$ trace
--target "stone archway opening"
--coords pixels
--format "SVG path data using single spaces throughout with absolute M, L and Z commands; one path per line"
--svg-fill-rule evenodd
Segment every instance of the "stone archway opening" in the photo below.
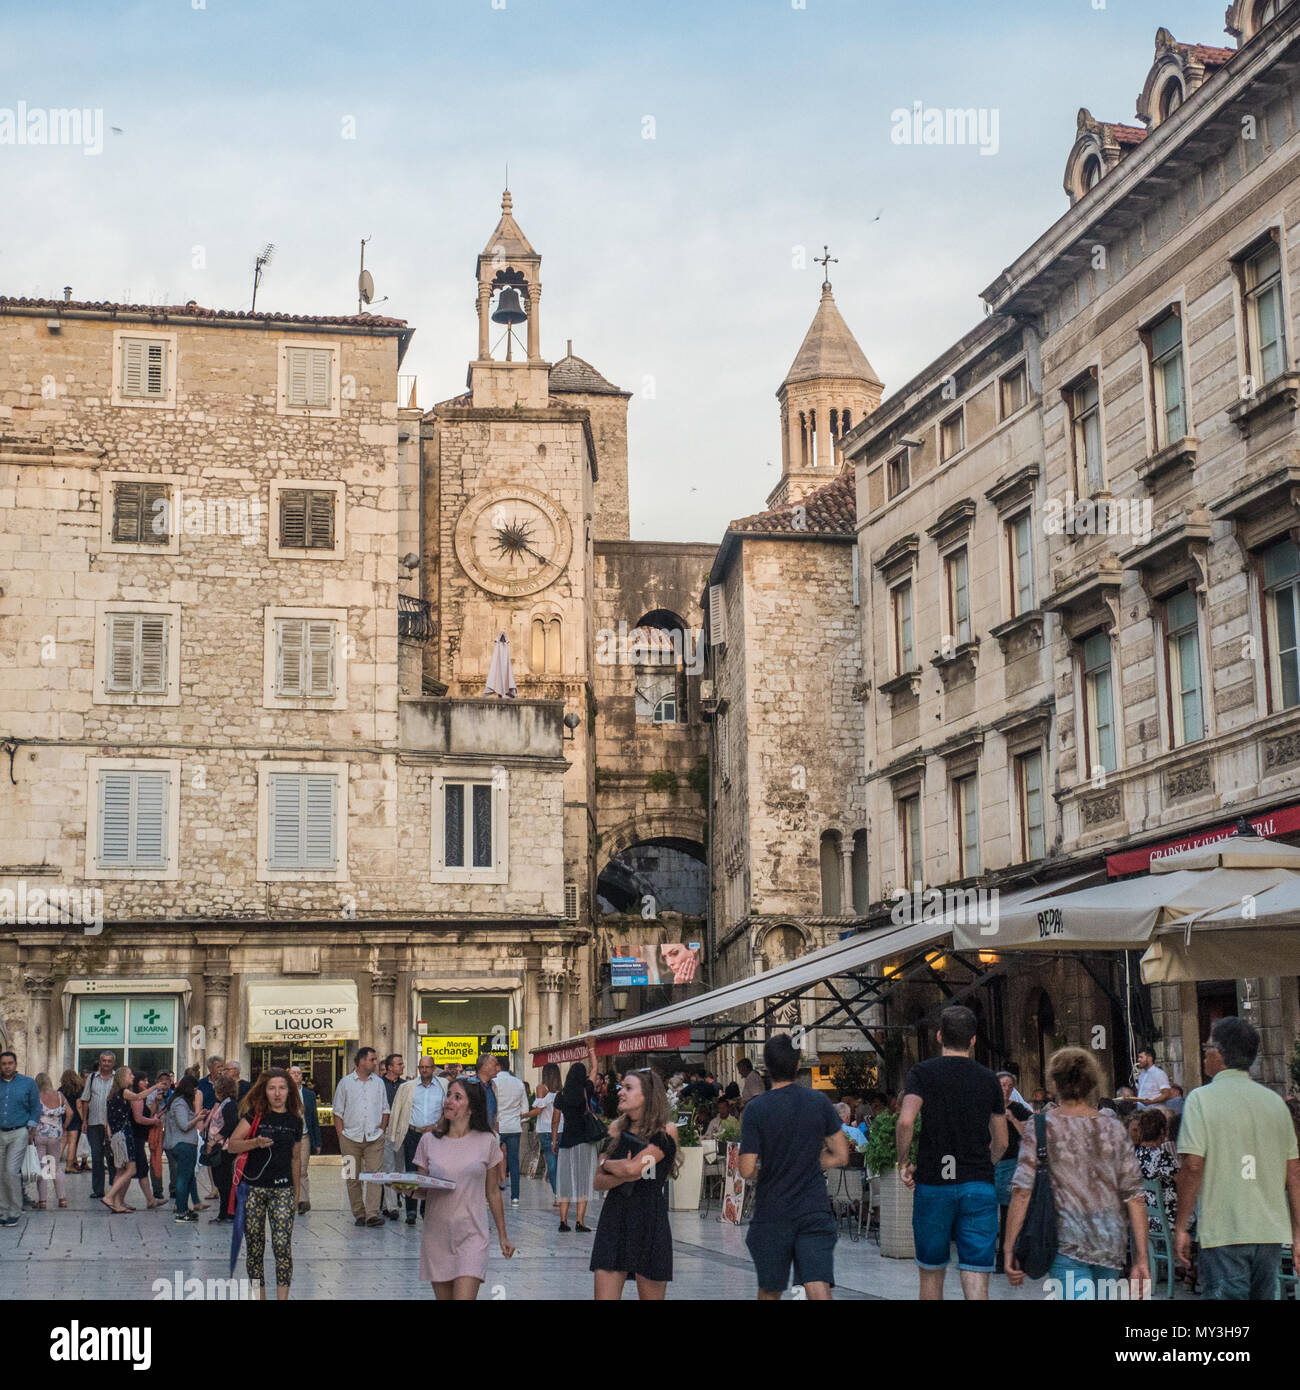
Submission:
M 597 886 L 597 906 L 601 914 L 641 914 L 649 898 L 654 915 L 666 912 L 680 913 L 685 917 L 703 917 L 707 908 L 707 856 L 704 846 L 697 841 L 675 836 L 660 836 L 637 841 L 613 854 L 602 869 Z

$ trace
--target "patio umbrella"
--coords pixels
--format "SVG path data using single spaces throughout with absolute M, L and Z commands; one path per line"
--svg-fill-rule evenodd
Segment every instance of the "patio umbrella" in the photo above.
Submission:
M 514 698 L 518 695 L 512 667 L 507 636 L 503 631 L 495 641 L 487 679 L 483 693 L 484 697 L 491 695 L 501 698 Z
M 1145 947 L 1157 930 L 1226 910 L 1239 909 L 1243 899 L 1255 898 L 1280 885 L 1300 878 L 1300 849 L 1248 836 L 1238 836 L 1208 845 L 1186 849 L 1152 861 L 1149 875 L 1000 908 L 988 924 L 970 923 L 954 927 L 954 947 L 1008 950 L 1117 950 Z

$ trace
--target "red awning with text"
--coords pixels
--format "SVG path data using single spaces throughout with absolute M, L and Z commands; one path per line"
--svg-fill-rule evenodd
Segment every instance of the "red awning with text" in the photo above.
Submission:
M 1152 846 L 1107 856 L 1107 872 L 1110 877 L 1148 871 L 1152 862 L 1182 850 L 1209 845 L 1236 835 L 1236 822 Z M 1258 835 L 1264 838 L 1274 838 L 1300 832 L 1300 805 L 1293 805 L 1266 814 L 1249 817 L 1249 823 Z
M 654 1031 L 638 1031 L 620 1035 L 600 1037 L 593 1040 L 596 1056 L 613 1056 L 621 1054 L 676 1051 L 690 1043 L 691 1029 L 688 1025 Z M 588 1054 L 588 1043 L 580 1041 L 567 1043 L 557 1047 L 537 1049 L 533 1054 L 534 1065 L 541 1066 L 551 1063 L 564 1063 L 585 1060 Z

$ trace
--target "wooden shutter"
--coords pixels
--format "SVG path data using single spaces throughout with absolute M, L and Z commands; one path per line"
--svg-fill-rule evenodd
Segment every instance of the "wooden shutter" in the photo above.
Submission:
M 128 867 L 131 860 L 131 774 L 127 772 L 101 772 L 99 786 L 99 863 L 104 866 Z
M 280 545 L 285 548 L 298 549 L 306 548 L 308 492 L 301 489 L 291 489 L 280 492 Z
M 309 371 L 307 404 L 315 408 L 328 408 L 331 403 L 331 355 L 329 350 L 310 350 L 308 354 L 309 360 Z
M 726 622 L 725 593 L 722 585 L 713 584 L 709 586 L 709 640 L 711 646 L 720 646 L 726 644 Z
M 170 485 L 159 482 L 147 482 L 141 485 L 143 498 L 141 507 L 140 540 L 144 543 L 166 545 L 171 533 Z
M 335 827 L 338 779 L 332 774 L 304 776 L 305 792 L 303 866 L 310 868 L 332 868 L 336 866 Z
M 305 624 L 307 636 L 307 656 L 306 693 L 312 696 L 333 696 L 335 687 L 334 674 L 334 648 L 335 624 L 331 621 L 310 621 Z
M 108 691 L 118 693 L 131 693 L 135 690 L 137 621 L 135 615 L 125 614 L 113 614 L 108 617 L 106 663 L 106 686 Z
M 301 798 L 302 778 L 296 775 L 276 774 L 270 777 L 270 812 L 268 862 L 271 869 L 300 867 L 302 829 Z
M 330 492 L 312 492 L 307 494 L 308 502 L 307 547 L 315 549 L 332 549 L 334 545 L 334 494 Z
M 298 695 L 303 693 L 302 678 L 303 631 L 304 624 L 300 619 L 277 620 L 277 693 L 283 695 Z
M 287 353 L 287 400 L 289 405 L 299 407 L 306 406 L 308 402 L 308 350 L 303 348 L 288 348 Z
M 114 485 L 113 496 L 113 541 L 119 543 L 138 543 L 141 536 L 141 521 L 143 509 L 143 483 L 119 482 Z
M 163 615 L 141 615 L 138 620 L 139 626 L 139 640 L 138 645 L 139 661 L 136 688 L 142 694 L 167 694 L 167 617 Z
M 121 390 L 124 395 L 139 396 L 145 394 L 145 381 L 146 367 L 145 356 L 146 342 L 138 339 L 124 339 L 121 344 L 122 360 L 122 369 Z
M 154 341 L 145 344 L 145 375 L 144 394 L 153 397 L 163 397 L 166 393 L 165 364 L 166 343 L 162 341 Z
M 135 790 L 135 804 L 133 862 L 137 865 L 159 866 L 166 864 L 166 839 L 167 795 L 170 779 L 166 773 L 132 773 Z

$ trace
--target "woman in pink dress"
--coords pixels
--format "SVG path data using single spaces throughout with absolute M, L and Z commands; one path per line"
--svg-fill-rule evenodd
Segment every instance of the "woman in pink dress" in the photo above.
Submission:
M 438 1300 L 474 1301 L 487 1272 L 489 1241 L 487 1218 L 489 1207 L 496 1226 L 502 1257 L 510 1258 L 516 1248 L 508 1242 L 503 1202 L 496 1172 L 500 1159 L 500 1143 L 489 1122 L 486 1095 L 482 1085 L 459 1077 L 450 1084 L 439 1123 L 421 1138 L 414 1154 L 415 1169 L 423 1175 L 454 1181 L 455 1189 L 427 1189 L 419 1276 L 430 1281 Z

